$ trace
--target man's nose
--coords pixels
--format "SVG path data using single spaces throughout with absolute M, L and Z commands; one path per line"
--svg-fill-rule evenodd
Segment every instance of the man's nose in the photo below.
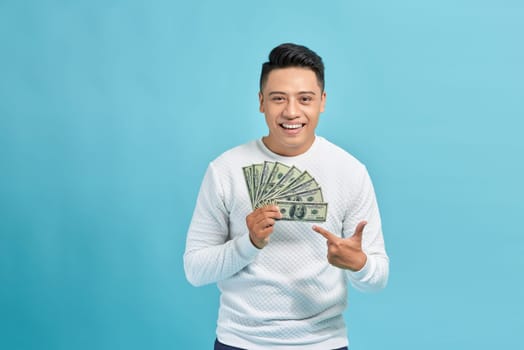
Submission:
M 300 111 L 300 107 L 298 103 L 299 102 L 294 99 L 290 99 L 288 102 L 284 111 L 284 116 L 291 119 L 299 117 Z

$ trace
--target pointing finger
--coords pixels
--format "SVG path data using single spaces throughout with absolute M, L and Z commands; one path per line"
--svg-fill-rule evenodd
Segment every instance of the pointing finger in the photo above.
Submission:
M 314 225 L 313 224 L 312 228 L 314 231 L 320 234 L 325 238 L 328 240 L 332 240 L 338 236 L 336 236 L 334 235 L 327 230 L 321 227 Z

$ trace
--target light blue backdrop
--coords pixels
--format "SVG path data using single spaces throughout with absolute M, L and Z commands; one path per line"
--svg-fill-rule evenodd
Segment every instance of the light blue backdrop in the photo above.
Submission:
M 260 66 L 273 46 L 288 40 L 308 45 L 322 55 L 326 64 L 328 103 L 317 132 L 347 149 L 368 165 L 377 191 L 391 263 L 390 285 L 382 293 L 369 295 L 351 291 L 347 317 L 353 349 L 488 349 L 517 348 L 522 342 L 524 243 L 523 217 L 524 45 L 524 3 L 516 0 L 364 1 L 41 1 L 0 1 L 0 349 L 211 349 L 219 297 L 215 285 L 195 289 L 185 281 L 182 260 L 186 234 L 200 182 L 208 162 L 228 148 L 266 134 L 266 128 L 256 100 Z

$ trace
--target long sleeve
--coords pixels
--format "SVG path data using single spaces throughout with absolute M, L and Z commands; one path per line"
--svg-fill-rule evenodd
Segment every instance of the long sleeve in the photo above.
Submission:
M 186 277 L 191 284 L 198 286 L 216 282 L 230 277 L 242 269 L 252 261 L 259 251 L 250 241 L 246 226 L 246 233 L 230 240 L 229 223 L 229 214 L 224 201 L 224 190 L 218 181 L 212 164 L 210 164 L 202 183 L 188 233 L 184 258 L 184 265 Z
M 347 275 L 352 285 L 357 289 L 363 291 L 376 291 L 385 287 L 387 283 L 389 275 L 389 259 L 386 253 L 381 224 L 380 215 L 373 186 L 370 178 L 366 170 L 363 174 L 359 188 L 359 192 L 355 197 L 354 204 L 351 209 L 351 219 L 347 220 L 348 225 L 344 225 L 345 236 L 352 235 L 356 226 L 360 221 L 364 220 L 368 223 L 365 228 L 363 234 L 363 249 L 367 257 L 366 265 L 358 272 L 347 271 Z

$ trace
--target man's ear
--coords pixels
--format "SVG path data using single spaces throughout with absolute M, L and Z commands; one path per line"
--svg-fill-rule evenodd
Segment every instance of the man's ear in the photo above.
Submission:
M 259 111 L 262 113 L 264 113 L 264 109 L 263 105 L 264 99 L 262 92 L 259 92 Z
M 320 112 L 324 112 L 325 108 L 326 98 L 327 96 L 325 90 L 323 93 L 322 91 L 321 99 L 321 103 Z

